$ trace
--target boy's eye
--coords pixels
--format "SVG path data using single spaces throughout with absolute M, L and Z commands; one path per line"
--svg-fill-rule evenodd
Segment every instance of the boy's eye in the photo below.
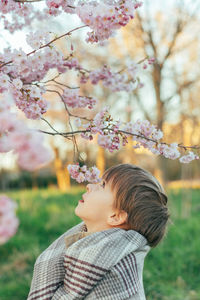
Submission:
M 101 188 L 102 186 L 104 189 L 105 185 L 105 181 L 104 180 L 101 184 Z

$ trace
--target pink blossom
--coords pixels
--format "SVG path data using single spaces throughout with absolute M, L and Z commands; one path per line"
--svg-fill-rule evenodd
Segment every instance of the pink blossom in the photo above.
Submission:
M 102 147 L 109 150 L 111 152 L 113 152 L 115 150 L 119 150 L 120 146 L 120 140 L 117 134 L 101 135 L 100 133 L 98 136 L 98 144 Z
M 164 144 L 159 144 L 157 147 L 158 151 L 159 149 L 160 154 L 161 154 L 167 158 L 174 159 L 172 160 L 179 158 L 180 156 L 180 152 L 178 151 L 178 147 L 177 143 L 173 143 L 169 146 Z
M 80 168 L 78 164 L 74 165 L 69 164 L 67 168 L 72 178 L 75 179 L 79 174 L 79 172 Z
M 16 1 L 12 0 L 1 0 L 0 3 L 0 12 L 4 27 L 4 29 L 8 30 L 11 34 L 17 30 L 21 30 L 25 27 L 29 27 L 34 20 L 37 19 L 41 21 L 48 18 L 48 16 L 45 12 L 45 10 L 42 12 L 38 11 L 31 3 L 20 3 Z M 6 14 L 9 14 L 8 19 L 6 15 Z
M 95 70 L 91 72 L 90 71 L 89 77 L 91 81 L 91 83 L 95 85 L 100 81 L 102 81 L 104 86 L 108 88 L 112 91 L 114 92 L 123 91 L 130 92 L 136 89 L 138 85 L 138 81 L 134 78 L 134 81 L 133 79 L 129 80 L 128 75 L 124 73 L 122 74 L 118 72 L 114 72 L 109 68 L 105 65 L 103 68 Z
M 101 2 L 93 1 L 84 3 L 83 1 L 80 5 L 76 7 L 76 13 L 80 18 L 84 24 L 88 25 L 93 31 L 87 33 L 88 37 L 86 41 L 92 43 L 105 40 L 112 36 L 116 30 L 122 26 L 127 25 L 130 19 L 134 18 L 134 10 L 138 8 L 141 5 L 135 5 L 138 3 L 135 1 L 129 0 L 120 1 L 112 2 L 111 1 Z
M 100 172 L 98 168 L 94 166 L 90 168 L 88 168 L 90 169 L 86 171 L 85 176 L 85 180 L 92 183 L 97 183 L 101 180 L 100 177 Z
M 18 155 L 18 161 L 17 159 L 18 164 L 21 168 L 29 171 L 33 171 L 49 163 L 53 158 L 52 152 L 48 151 L 44 151 L 47 150 L 41 144 L 37 149 L 35 144 L 30 144 L 28 149 L 28 151 L 20 151 Z
M 86 181 L 95 183 L 100 181 L 99 174 L 100 176 L 100 172 L 95 166 L 90 168 L 86 168 L 88 167 L 85 165 L 81 167 L 77 164 L 75 165 L 68 165 L 68 167 L 67 168 L 72 178 L 76 180 L 76 181 L 80 183 Z
M 17 78 L 12 81 L 12 82 L 15 88 L 20 90 L 22 88 L 23 84 L 23 82 L 18 78 Z
M 66 0 L 68 1 L 63 1 L 61 4 L 63 11 L 67 13 L 74 14 L 76 13 L 74 6 L 75 8 L 75 0 Z
M 155 63 L 156 59 L 153 57 L 148 59 L 148 64 L 150 65 L 154 63 Z
M 198 160 L 199 158 L 199 156 L 195 154 L 191 151 L 190 150 L 188 154 L 183 156 L 179 158 L 179 161 L 182 163 L 189 163 L 194 160 Z
M 9 213 L 11 210 L 15 210 L 17 207 L 16 203 L 14 202 L 5 195 L 0 195 L 0 215 Z
M 81 183 L 85 181 L 85 176 L 83 172 L 80 172 L 76 178 L 75 178 L 78 183 Z
M 42 144 L 43 142 L 43 138 L 42 134 L 35 132 L 37 131 L 30 130 L 27 126 L 22 120 L 18 120 L 16 114 L 12 113 L 8 111 L 2 111 L 0 114 L 0 152 L 6 152 L 12 150 L 18 154 L 18 163 L 20 167 L 29 171 L 34 170 L 40 166 L 48 163 L 53 159 L 51 151 L 46 149 Z
M 51 41 L 51 36 L 49 32 L 45 31 L 40 29 L 40 30 L 34 32 L 34 33 L 32 32 L 27 35 L 26 38 L 27 43 L 34 49 L 38 49 L 43 45 Z
M 10 79 L 8 75 L 1 73 L 0 74 L 0 84 L 1 88 L 2 86 L 6 89 L 9 87 L 10 83 Z
M 79 95 L 79 89 L 73 90 L 68 89 L 70 88 L 66 88 L 63 93 L 62 98 L 63 100 L 68 106 L 73 108 L 78 107 L 87 107 L 90 109 L 92 109 L 96 103 L 96 100 L 92 98 L 88 97 L 84 97 Z
M 72 68 L 76 69 L 80 69 L 81 67 L 79 63 L 77 58 L 73 58 L 70 60 L 66 60 L 63 64 L 63 66 L 70 68 L 68 69 L 74 69 Z
M 127 123 L 123 129 L 124 131 L 129 132 L 136 135 L 141 135 L 141 137 L 133 136 L 133 140 L 142 142 L 141 141 L 146 143 L 148 141 L 144 138 L 151 138 L 157 141 L 161 139 L 163 135 L 163 134 L 160 130 L 156 128 L 156 126 L 152 124 L 147 120 L 141 121 L 143 120 L 138 119 L 135 123 L 131 122 Z
M 15 202 L 14 202 L 9 198 L 5 195 L 0 195 L 0 244 L 2 244 L 8 241 L 16 232 L 19 224 L 19 220 L 17 218 L 15 214 L 15 210 L 17 206 Z

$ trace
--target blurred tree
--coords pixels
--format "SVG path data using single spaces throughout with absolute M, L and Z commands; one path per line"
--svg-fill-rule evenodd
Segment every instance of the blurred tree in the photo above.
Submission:
M 151 1 L 144 2 L 144 9 L 138 13 L 134 22 L 130 22 L 128 26 L 121 31 L 121 35 L 119 39 L 112 40 L 111 45 L 111 52 L 118 57 L 126 59 L 129 57 L 135 60 L 138 57 L 154 57 L 157 61 L 152 67 L 146 79 L 147 87 L 142 89 L 138 92 L 134 93 L 132 105 L 137 105 L 145 118 L 156 124 L 162 131 L 164 128 L 164 122 L 174 120 L 181 123 L 183 114 L 188 107 L 191 107 L 190 111 L 187 110 L 190 119 L 195 120 L 195 125 L 199 120 L 199 115 L 198 94 L 193 101 L 191 96 L 200 84 L 200 72 L 197 63 L 199 60 L 198 51 L 200 44 L 199 32 L 200 28 L 200 24 L 198 16 L 199 8 L 198 1 L 192 1 L 189 6 L 187 1 L 177 1 L 171 5 L 157 9 Z M 160 180 L 164 183 L 166 179 L 165 173 L 166 165 L 166 160 L 159 156 L 158 161 Z M 184 106 L 182 104 L 184 98 Z M 151 92 L 149 95 L 149 88 Z

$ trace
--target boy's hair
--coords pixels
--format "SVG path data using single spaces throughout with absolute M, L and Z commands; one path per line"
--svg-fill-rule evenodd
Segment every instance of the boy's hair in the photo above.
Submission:
M 154 176 L 147 171 L 137 166 L 129 164 L 122 164 L 111 167 L 103 173 L 103 179 L 106 183 L 110 183 L 111 187 L 115 194 L 115 200 L 114 204 L 115 208 L 126 211 L 128 215 L 127 223 L 130 229 L 132 229 L 140 233 L 147 239 L 148 243 L 151 247 L 155 247 L 163 237 L 165 233 L 166 226 L 169 216 L 167 205 L 167 197 L 162 187 Z

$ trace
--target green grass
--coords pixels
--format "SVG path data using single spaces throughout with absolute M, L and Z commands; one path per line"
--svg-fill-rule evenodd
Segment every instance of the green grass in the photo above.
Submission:
M 200 238 L 199 240 L 200 224 L 199 220 L 200 212 L 199 200 L 200 195 L 200 191 L 196 190 L 190 191 L 191 195 L 191 216 L 188 218 L 181 218 L 181 210 L 183 201 L 181 197 L 187 194 L 187 189 L 176 193 L 170 192 L 170 205 L 171 219 L 173 223 L 169 226 L 167 236 L 157 248 L 151 250 L 146 259 L 144 267 L 144 284 L 148 300 L 195 300 L 200 299 Z
M 79 218 L 74 215 L 74 209 L 82 191 L 80 188 L 72 188 L 69 193 L 62 193 L 54 189 L 11 192 L 6 193 L 18 202 L 18 214 L 20 221 L 20 226 L 16 235 L 7 243 L 0 247 L 0 300 L 26 300 L 32 276 L 33 266 L 37 256 L 51 243 L 64 232 L 79 222 Z M 200 299 L 200 241 L 199 237 L 200 229 L 200 224 L 199 220 L 200 212 L 200 191 L 192 190 L 191 217 L 185 219 L 181 218 L 181 210 L 182 204 L 181 195 L 187 195 L 188 191 L 170 192 L 170 204 L 171 218 L 174 224 L 169 226 L 168 234 L 162 243 L 156 248 L 150 251 L 145 261 L 144 270 L 144 284 L 147 300 L 195 300 Z

